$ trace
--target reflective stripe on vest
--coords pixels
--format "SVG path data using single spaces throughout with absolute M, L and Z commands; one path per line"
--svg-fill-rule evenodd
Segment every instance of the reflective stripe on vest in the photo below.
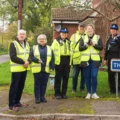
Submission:
M 65 56 L 69 56 L 70 54 L 70 43 L 69 45 L 68 40 L 65 41 L 67 42 L 62 41 L 62 45 L 60 45 L 60 55 Z
M 55 60 L 55 64 L 58 65 L 60 64 L 60 57 L 61 55 L 66 56 L 70 56 L 71 52 L 70 54 L 70 46 L 67 40 L 66 41 L 66 53 L 65 50 L 64 41 L 63 44 L 64 45 L 60 45 L 56 39 L 53 41 L 53 42 L 51 47 L 54 53 Z M 70 61 L 70 63 L 71 63 L 71 62 Z
M 77 44 L 77 45 L 73 51 L 72 57 L 73 65 L 80 64 L 81 60 L 81 52 L 79 50 L 79 44 Z
M 73 65 L 75 65 L 80 64 L 81 60 L 81 52 L 79 51 L 79 47 L 80 43 L 79 45 L 80 41 L 79 41 L 82 36 L 84 40 L 84 35 L 83 37 L 80 33 L 79 35 L 78 32 L 74 34 L 73 33 L 74 39 L 74 41 L 72 38 L 71 43 L 72 57 Z
M 52 58 L 52 52 L 50 46 L 47 46 L 47 58 L 45 68 L 45 72 L 50 73 L 50 70 L 49 65 Z M 41 70 L 41 63 L 38 63 L 32 62 L 31 67 L 32 69 L 32 73 L 39 73 Z M 33 47 L 34 57 L 35 57 L 40 60 L 41 60 L 40 56 L 39 47 L 38 45 L 34 46 Z
M 72 35 L 70 39 L 71 43 L 71 47 L 73 47 L 70 49 L 74 49 L 76 44 L 79 40 L 81 37 L 81 35 L 78 30 L 76 33 Z
M 92 46 L 89 45 L 87 49 L 81 52 L 81 61 L 89 61 L 90 57 L 92 57 L 90 58 L 94 61 L 100 61 L 100 59 L 99 50 L 97 50 Z M 92 39 L 92 42 L 96 44 L 98 44 L 99 36 L 98 35 L 94 35 Z M 86 42 L 87 44 L 89 39 L 87 35 L 86 34 L 84 41 L 84 45 Z
M 28 43 L 26 41 L 26 45 L 25 48 L 22 48 L 18 42 L 17 41 L 13 41 L 13 43 L 16 49 L 17 57 L 22 59 L 24 61 L 28 60 L 29 55 L 30 51 L 30 48 Z M 23 64 L 19 64 L 15 63 L 10 60 L 11 72 L 19 72 L 23 71 L 30 70 L 30 69 L 29 65 L 28 68 L 24 68 Z

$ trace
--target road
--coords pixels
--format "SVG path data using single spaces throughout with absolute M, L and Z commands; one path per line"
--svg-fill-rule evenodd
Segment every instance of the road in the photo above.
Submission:
M 1 55 L 0 58 L 0 64 L 5 62 L 8 61 L 9 61 L 9 55 L 8 54 L 6 55 Z

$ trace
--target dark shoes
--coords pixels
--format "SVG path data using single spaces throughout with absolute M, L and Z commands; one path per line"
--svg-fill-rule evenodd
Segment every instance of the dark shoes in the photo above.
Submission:
M 37 104 L 41 103 L 40 102 L 40 99 L 36 99 L 35 102 Z
M 61 95 L 63 96 L 59 95 L 54 96 L 57 98 L 55 99 L 63 99 L 61 98 L 66 99 L 67 99 L 67 96 L 65 95 Z
M 15 111 L 15 112 L 19 111 L 19 108 L 15 106 L 13 106 L 9 107 L 10 112 L 11 111 Z
M 56 99 L 61 99 L 63 97 L 60 95 L 56 95 L 56 97 L 55 95 Z
M 47 102 L 46 97 L 45 99 L 44 97 L 40 99 L 40 102 L 46 103 Z
M 67 99 L 67 96 L 65 95 L 62 96 L 63 99 Z
M 36 98 L 35 103 L 38 104 L 41 102 L 46 103 L 47 102 L 46 98 L 42 97 L 44 98 L 38 99 L 37 100 Z
M 14 105 L 16 106 L 14 107 L 27 107 L 27 104 L 23 104 L 19 103 Z

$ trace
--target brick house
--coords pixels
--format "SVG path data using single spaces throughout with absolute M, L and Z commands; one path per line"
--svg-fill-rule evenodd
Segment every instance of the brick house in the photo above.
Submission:
M 81 23 L 88 24 L 93 23 L 95 26 L 95 33 L 101 36 L 102 42 L 103 40 L 104 48 L 106 43 L 107 37 L 110 34 L 109 27 L 112 23 L 117 23 L 119 26 L 120 29 L 120 18 L 112 22 L 110 22 L 105 18 L 97 13 L 98 12 L 90 11 L 75 11 L 71 9 L 59 8 L 53 8 L 52 11 L 52 17 L 53 33 L 53 38 L 56 38 L 59 34 L 60 33 L 56 31 L 56 27 L 59 25 L 63 27 L 65 27 L 69 29 L 69 37 L 74 33 L 76 32 L 78 24 Z M 101 0 L 93 0 L 92 6 L 103 13 L 107 16 L 112 18 L 115 17 L 120 14 L 120 11 L 116 10 L 109 2 L 104 3 L 102 2 L 101 4 Z M 103 57 L 104 55 L 104 49 L 101 54 Z M 119 28 L 119 32 L 120 34 L 120 30 Z
M 86 12 L 87 11 L 75 11 L 71 9 L 59 8 L 53 8 L 52 11 L 52 17 L 53 33 L 53 38 L 57 38 L 55 37 L 59 36 L 59 31 L 56 31 L 56 28 L 60 29 L 58 28 L 60 27 L 64 27 L 68 28 L 69 32 L 68 38 L 69 37 L 70 39 L 70 36 L 74 33 L 75 33 L 78 28 L 78 24 L 83 21 L 89 18 L 93 18 L 93 16 L 89 16 L 89 12 L 90 12 L 89 10 L 86 15 Z

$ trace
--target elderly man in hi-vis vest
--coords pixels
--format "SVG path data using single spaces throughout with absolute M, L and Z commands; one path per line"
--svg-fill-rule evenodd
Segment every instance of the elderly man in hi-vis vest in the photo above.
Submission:
M 17 107 L 22 107 L 26 105 L 21 104 L 20 100 L 21 100 L 22 93 L 24 88 L 25 80 L 26 80 L 27 70 L 30 70 L 29 64 L 30 62 L 29 54 L 30 52 L 30 48 L 28 42 L 26 42 L 26 31 L 24 30 L 19 30 L 17 35 L 17 39 L 11 42 L 10 46 L 9 47 L 10 62 L 11 74 L 12 72 L 11 79 L 11 83 L 9 93 L 9 109 L 14 111 L 18 111 L 20 109 Z

